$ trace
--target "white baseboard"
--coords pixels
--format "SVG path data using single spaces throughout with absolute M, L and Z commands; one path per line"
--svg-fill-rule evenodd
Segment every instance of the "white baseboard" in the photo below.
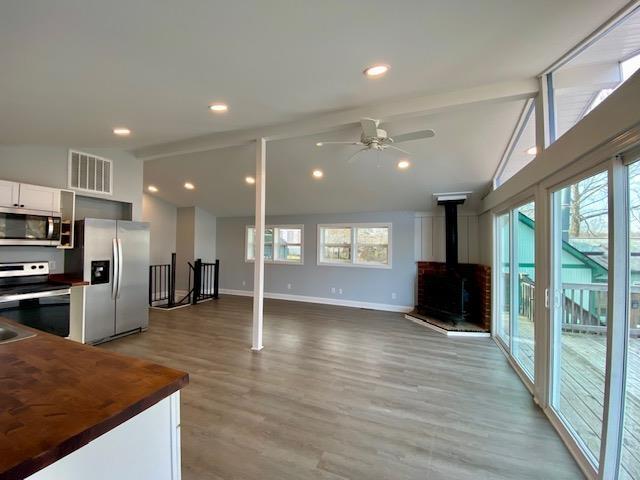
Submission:
M 451 337 L 483 338 L 490 338 L 490 333 L 486 332 L 476 332 L 454 331 L 450 331 L 439 327 L 430 323 L 421 320 L 414 317 L 410 315 L 405 315 L 405 318 L 417 324 L 430 329 L 446 336 Z
M 266 298 L 311 303 L 350 307 L 355 308 L 363 308 L 367 309 L 385 311 L 405 313 L 412 311 L 414 307 L 413 305 L 409 306 L 388 304 L 337 299 L 331 298 L 305 296 L 301 295 L 285 294 L 265 292 L 264 297 Z M 253 291 L 246 290 L 224 289 L 220 289 L 219 294 L 253 297 Z

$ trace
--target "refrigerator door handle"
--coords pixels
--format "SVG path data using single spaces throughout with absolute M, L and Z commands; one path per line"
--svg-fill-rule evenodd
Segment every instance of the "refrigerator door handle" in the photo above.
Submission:
M 120 276 L 119 273 L 119 265 L 118 246 L 116 238 L 113 238 L 112 241 L 113 267 L 112 286 L 112 300 L 117 298 L 118 289 L 119 285 L 118 286 Z
M 118 282 L 116 298 L 120 298 L 120 293 L 122 280 L 123 260 L 122 243 L 121 239 L 117 239 L 118 249 Z

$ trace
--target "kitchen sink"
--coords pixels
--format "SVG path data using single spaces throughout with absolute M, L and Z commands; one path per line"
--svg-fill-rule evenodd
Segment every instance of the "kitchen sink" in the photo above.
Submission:
M 0 345 L 6 343 L 17 341 L 32 337 L 36 335 L 36 334 L 28 330 L 8 324 L 4 322 L 0 321 Z

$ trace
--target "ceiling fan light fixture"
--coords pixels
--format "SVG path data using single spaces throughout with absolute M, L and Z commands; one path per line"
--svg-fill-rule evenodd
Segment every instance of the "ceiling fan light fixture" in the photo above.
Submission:
M 407 160 L 400 160 L 397 165 L 398 168 L 402 170 L 409 168 L 410 164 L 411 163 Z
M 364 75 L 369 78 L 378 78 L 382 76 L 387 73 L 391 66 L 384 64 L 376 64 L 368 67 L 363 71 Z

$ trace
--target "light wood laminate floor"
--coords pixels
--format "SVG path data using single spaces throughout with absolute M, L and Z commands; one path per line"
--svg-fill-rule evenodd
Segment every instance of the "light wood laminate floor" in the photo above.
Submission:
M 251 298 L 224 296 L 218 300 L 169 312 L 152 310 L 149 330 L 99 347 L 145 358 L 190 372 L 191 382 L 182 392 L 182 455 L 184 480 L 232 479 L 457 479 L 537 479 L 554 480 L 583 478 L 573 459 L 493 341 L 486 339 L 449 339 L 404 319 L 402 314 L 273 300 L 265 300 L 264 351 L 250 352 Z

